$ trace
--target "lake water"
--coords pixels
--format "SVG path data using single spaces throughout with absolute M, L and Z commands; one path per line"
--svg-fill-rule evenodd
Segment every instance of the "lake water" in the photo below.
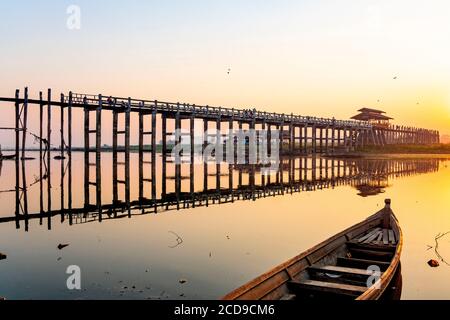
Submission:
M 74 153 L 71 163 L 52 160 L 50 174 L 51 214 L 48 213 L 48 193 L 49 181 L 44 162 L 41 177 L 39 159 L 25 162 L 25 186 L 21 174 L 19 180 L 20 189 L 16 189 L 16 169 L 22 170 L 22 163 L 17 167 L 15 161 L 3 161 L 0 182 L 0 252 L 8 255 L 7 259 L 0 261 L 0 295 L 9 299 L 216 299 L 279 264 L 381 209 L 385 198 L 391 198 L 393 209 L 401 224 L 405 239 L 402 261 L 403 287 L 402 299 L 450 299 L 450 267 L 443 260 L 439 268 L 431 269 L 427 263 L 430 259 L 450 259 L 450 235 L 440 239 L 437 254 L 435 250 L 435 236 L 450 230 L 450 161 L 433 157 L 394 157 L 389 159 L 353 160 L 336 160 L 316 158 L 298 158 L 284 161 L 282 175 L 262 178 L 259 168 L 242 166 L 233 168 L 231 180 L 227 164 L 220 165 L 220 175 L 216 174 L 217 164 L 208 164 L 205 178 L 205 164 L 195 164 L 192 178 L 190 165 L 182 165 L 178 175 L 173 164 L 167 163 L 164 172 L 161 157 L 157 157 L 153 183 L 150 164 L 143 164 L 144 180 L 140 179 L 138 154 L 131 154 L 129 174 L 124 174 L 125 165 L 118 163 L 116 185 L 113 180 L 113 154 L 103 153 L 101 159 L 101 190 L 97 189 L 95 167 L 90 166 L 89 205 L 86 205 L 84 153 Z M 72 265 L 80 266 L 82 275 L 82 291 L 69 291 L 66 286 L 67 268 Z M 38 158 L 40 154 L 29 152 L 29 156 Z M 70 244 L 60 251 L 58 244 Z

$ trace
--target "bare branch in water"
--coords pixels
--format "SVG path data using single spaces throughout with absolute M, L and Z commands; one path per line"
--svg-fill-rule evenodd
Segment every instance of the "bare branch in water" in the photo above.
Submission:
M 450 230 L 449 232 L 443 233 L 439 233 L 435 238 L 435 244 L 436 242 L 435 248 L 435 252 L 440 261 L 444 263 L 448 266 L 450 266 L 450 265 L 439 252 L 439 243 L 442 238 L 450 234 Z
M 169 248 L 173 249 L 178 247 L 179 246 L 183 243 L 183 239 L 176 233 L 172 231 L 169 231 L 169 233 L 173 234 L 176 238 L 176 240 L 177 244 L 173 246 L 169 246 Z

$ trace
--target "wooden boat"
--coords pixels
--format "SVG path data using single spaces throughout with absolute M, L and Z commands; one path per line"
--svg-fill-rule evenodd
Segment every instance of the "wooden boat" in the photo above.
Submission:
M 225 296 L 223 300 L 291 300 L 314 299 L 333 299 L 337 298 L 363 300 L 379 300 L 390 284 L 400 264 L 400 259 L 403 243 L 403 235 L 397 219 L 391 209 L 391 201 L 387 199 L 384 208 L 364 221 L 353 226 L 255 279 Z

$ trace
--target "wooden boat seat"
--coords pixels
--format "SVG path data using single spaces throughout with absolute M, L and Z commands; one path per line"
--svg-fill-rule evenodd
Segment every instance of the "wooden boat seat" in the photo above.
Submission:
M 382 261 L 386 262 L 391 261 L 394 255 L 394 252 L 389 252 L 377 250 L 365 249 L 350 248 L 349 253 L 350 251 L 350 256 L 347 256 L 350 258 L 367 259 L 369 260 Z
M 397 239 L 396 239 L 394 231 L 390 229 L 375 228 L 370 230 L 358 238 L 353 242 L 362 244 L 381 245 L 396 245 L 397 243 Z
M 349 249 L 351 248 L 367 250 L 374 250 L 388 252 L 392 252 L 394 253 L 396 249 L 396 245 L 372 244 L 368 244 L 360 243 L 356 241 L 349 241 L 348 243 L 347 241 L 347 246 Z
M 302 281 L 291 281 L 288 283 L 290 287 L 293 292 L 301 293 L 307 291 L 336 294 L 340 295 L 357 297 L 364 293 L 368 288 L 364 286 L 360 286 L 345 284 L 312 280 L 304 280 Z
M 338 257 L 337 260 L 337 265 L 340 266 L 354 268 L 368 269 L 371 266 L 378 266 L 382 272 L 383 271 L 384 271 L 389 267 L 390 263 L 385 261 L 381 261 L 364 259 L 352 258 L 342 257 Z
M 367 270 L 365 269 L 353 268 L 337 266 L 333 266 L 315 267 L 313 266 L 308 268 L 308 271 L 313 272 L 328 274 L 335 275 L 351 276 L 368 277 Z

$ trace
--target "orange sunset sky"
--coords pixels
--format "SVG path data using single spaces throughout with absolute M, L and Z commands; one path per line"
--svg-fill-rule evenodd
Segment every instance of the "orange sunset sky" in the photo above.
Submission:
M 350 118 L 362 106 L 382 109 L 395 119 L 395 123 L 440 130 L 443 135 L 450 134 L 450 1 L 423 1 L 414 0 L 378 1 L 361 0 L 325 1 L 138 1 L 35 1 L 19 0 L 0 4 L 0 35 L 2 39 L 0 82 L 0 96 L 13 96 L 15 89 L 29 86 L 33 97 L 50 86 L 56 94 L 71 90 L 75 92 L 123 96 L 239 108 L 255 107 L 262 110 L 323 117 Z M 81 30 L 69 30 L 66 25 L 67 6 L 77 4 L 81 11 Z M 11 126 L 13 118 L 11 105 L 2 103 L 0 126 Z M 75 145 L 81 145 L 81 125 L 75 127 Z M 8 146 L 9 135 L 1 132 L 0 141 Z

